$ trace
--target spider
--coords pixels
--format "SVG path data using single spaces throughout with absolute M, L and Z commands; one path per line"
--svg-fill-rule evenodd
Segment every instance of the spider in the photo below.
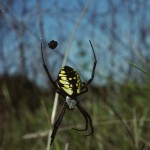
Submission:
M 84 118 L 86 123 L 85 122 L 85 126 L 83 129 L 79 129 L 73 128 L 72 129 L 79 131 L 87 131 L 90 124 L 90 133 L 83 136 L 88 136 L 93 134 L 94 132 L 93 126 L 92 124 L 92 120 L 89 114 L 85 109 L 80 103 L 77 98 L 79 96 L 89 91 L 87 86 L 91 83 L 94 78 L 94 75 L 97 62 L 95 53 L 91 41 L 89 40 L 93 52 L 94 58 L 94 63 L 92 71 L 91 78 L 86 82 L 82 82 L 79 75 L 76 70 L 69 66 L 65 66 L 61 68 L 60 72 L 58 74 L 56 81 L 52 79 L 51 75 L 49 72 L 45 62 L 42 48 L 42 41 L 41 44 L 41 51 L 43 66 L 45 70 L 50 81 L 54 87 L 57 93 L 62 96 L 65 100 L 61 111 L 59 115 L 54 124 L 53 130 L 51 136 L 51 144 L 53 143 L 56 133 L 62 120 L 65 113 L 66 109 L 71 110 L 72 110 L 76 107 L 77 107 Z

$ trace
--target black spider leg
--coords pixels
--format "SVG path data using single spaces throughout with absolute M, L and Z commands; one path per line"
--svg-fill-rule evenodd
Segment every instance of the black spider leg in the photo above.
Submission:
M 73 130 L 82 131 L 86 131 L 88 128 L 88 119 L 84 111 L 83 110 L 78 108 L 85 120 L 86 121 L 85 128 L 84 129 L 80 129 L 72 128 Z M 78 107 L 78 105 L 76 106 Z M 78 102 L 77 101 L 77 103 L 78 103 Z
M 94 79 L 94 75 L 97 62 L 96 55 L 92 44 L 90 40 L 89 41 L 93 52 L 94 58 L 94 63 L 91 77 L 85 84 L 83 87 L 84 88 L 88 86 L 92 81 Z
M 85 82 L 82 82 L 81 85 L 81 92 L 78 94 L 76 95 L 78 96 L 83 94 L 87 92 L 88 92 L 88 88 L 85 86 Z
M 76 129 L 74 130 L 81 131 L 86 131 L 88 128 L 88 122 L 89 120 L 91 131 L 89 134 L 83 136 L 89 136 L 93 134 L 94 132 L 93 125 L 92 124 L 92 120 L 90 116 L 86 110 L 82 107 L 78 101 L 77 100 L 77 104 L 76 105 L 78 109 L 79 109 L 81 113 L 84 117 L 86 121 L 86 124 L 85 129 L 81 130 L 83 129 Z M 73 129 L 74 129 L 74 128 L 73 127 Z
M 84 87 L 84 91 L 83 89 L 79 94 L 76 95 L 78 96 L 83 94 L 87 92 L 88 92 L 88 88 L 86 87 Z
M 42 58 L 43 66 L 47 74 L 50 81 L 53 85 L 57 93 L 63 96 L 64 98 L 64 96 L 60 90 L 59 89 L 59 88 L 56 83 L 52 78 L 49 72 L 45 62 L 44 59 L 43 51 L 42 46 L 42 41 L 41 43 L 41 52 Z
M 54 124 L 53 130 L 51 136 L 51 145 L 53 143 L 54 139 L 60 124 L 62 120 L 66 110 L 68 107 L 67 103 L 65 102 L 61 111 L 55 123 Z
M 93 134 L 94 132 L 93 125 L 92 124 L 92 120 L 90 116 L 86 110 L 85 111 L 84 107 L 79 104 L 79 101 L 77 104 L 78 109 L 84 111 L 84 112 L 86 116 L 89 120 L 91 130 L 92 131 L 88 134 L 84 136 L 89 136 Z

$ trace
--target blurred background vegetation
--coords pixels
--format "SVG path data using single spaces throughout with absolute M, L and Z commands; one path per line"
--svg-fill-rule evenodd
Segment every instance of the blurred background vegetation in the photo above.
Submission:
M 94 80 L 89 87 L 89 92 L 79 98 L 81 103 L 91 115 L 95 132 L 93 136 L 88 137 L 84 137 L 82 132 L 73 131 L 71 127 L 83 127 L 85 122 L 78 110 L 70 111 L 66 112 L 51 149 L 61 150 L 64 149 L 74 150 L 78 149 L 95 150 L 107 150 L 111 149 L 118 150 L 146 150 L 150 149 L 150 75 L 149 77 L 150 64 L 150 1 L 144 0 L 77 0 L 73 1 L 65 0 L 26 0 L 22 1 L 18 0 L 0 0 L 0 150 L 46 150 L 47 146 L 48 133 L 51 128 L 50 121 L 54 99 L 55 92 L 47 77 L 42 65 L 40 50 L 40 44 L 42 39 L 46 58 L 49 70 L 55 80 L 61 67 L 64 55 L 66 50 L 71 49 L 67 61 L 67 65 L 76 68 L 81 76 L 82 81 L 87 81 L 90 77 L 93 64 L 93 59 L 90 45 L 88 40 L 92 41 L 96 54 L 98 62 Z M 53 39 L 58 41 L 58 47 L 54 50 L 48 49 L 48 42 Z M 59 97 L 58 113 L 64 101 Z M 68 47 L 68 42 L 72 44 Z M 84 11 L 83 15 L 80 14 Z

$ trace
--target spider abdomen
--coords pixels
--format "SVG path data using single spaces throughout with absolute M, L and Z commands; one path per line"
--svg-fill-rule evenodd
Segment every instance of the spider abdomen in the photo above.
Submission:
M 80 93 L 81 86 L 81 82 L 80 77 L 76 70 L 75 70 L 72 68 L 68 66 L 64 66 L 60 71 L 58 75 L 58 78 L 57 79 L 59 87 L 66 93 L 71 96 L 75 95 Z

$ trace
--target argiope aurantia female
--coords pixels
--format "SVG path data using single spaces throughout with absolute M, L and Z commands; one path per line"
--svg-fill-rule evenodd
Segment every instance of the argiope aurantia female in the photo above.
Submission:
M 65 113 L 66 109 L 71 110 L 75 108 L 75 106 L 78 108 L 82 115 L 85 119 L 86 123 L 84 129 L 77 129 L 73 128 L 74 130 L 81 131 L 86 131 L 88 128 L 88 123 L 90 124 L 91 132 L 84 136 L 88 136 L 94 133 L 92 122 L 92 120 L 90 116 L 87 111 L 83 108 L 77 98 L 79 96 L 87 92 L 88 91 L 88 87 L 87 87 L 92 81 L 94 77 L 95 70 L 97 62 L 95 53 L 91 41 L 89 40 L 93 52 L 94 58 L 94 63 L 92 72 L 91 77 L 86 83 L 81 81 L 80 77 L 76 70 L 75 71 L 72 67 L 66 66 L 62 67 L 62 68 L 59 73 L 57 78 L 56 81 L 53 80 L 49 72 L 44 60 L 43 52 L 42 47 L 42 42 L 41 45 L 41 52 L 43 64 L 43 66 L 47 74 L 50 81 L 53 85 L 57 93 L 61 95 L 65 100 L 63 107 L 55 123 L 54 122 L 54 127 L 51 136 L 51 145 L 54 140 L 56 133 L 62 120 Z

